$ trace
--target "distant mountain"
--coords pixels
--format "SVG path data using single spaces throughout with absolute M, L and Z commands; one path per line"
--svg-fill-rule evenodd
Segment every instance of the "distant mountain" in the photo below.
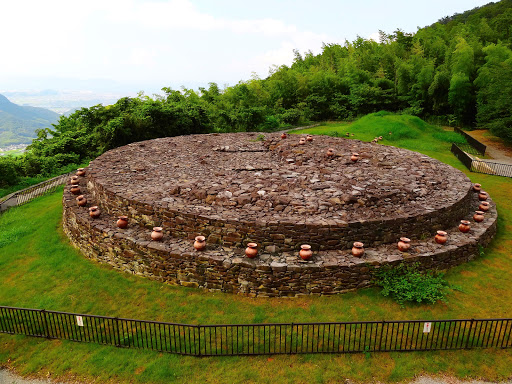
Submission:
M 51 124 L 55 123 L 59 120 L 60 115 L 52 111 L 42 108 L 26 106 L 20 106 L 11 102 L 4 96 L 0 94 L 0 148 L 12 144 L 29 144 L 36 135 L 35 131 L 42 128 L 51 127 Z

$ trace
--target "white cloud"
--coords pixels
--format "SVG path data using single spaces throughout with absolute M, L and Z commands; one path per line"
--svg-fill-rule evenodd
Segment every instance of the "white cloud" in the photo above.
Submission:
M 302 52 L 309 50 L 319 51 L 322 43 L 334 41 L 329 36 L 302 29 L 296 25 L 272 18 L 261 19 L 216 17 L 201 11 L 189 0 L 146 1 L 138 0 L 89 0 L 85 3 L 66 0 L 19 0 L 3 4 L 0 16 L 0 35 L 4 36 L 2 44 L 3 58 L 0 62 L 0 77 L 19 76 L 52 76 L 86 78 L 108 78 L 120 81 L 155 82 L 164 85 L 168 81 L 226 81 L 233 82 L 239 79 L 248 79 L 253 71 L 265 78 L 271 65 L 291 64 L 294 48 Z
M 373 32 L 375 33 L 371 33 L 367 38 L 368 40 L 372 40 L 378 43 L 379 41 L 380 43 L 380 36 L 379 32 Z

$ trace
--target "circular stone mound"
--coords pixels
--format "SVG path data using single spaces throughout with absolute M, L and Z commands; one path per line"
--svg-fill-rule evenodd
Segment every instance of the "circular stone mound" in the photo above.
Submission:
M 103 220 L 91 220 L 70 203 L 72 196 L 65 192 L 65 228 L 74 242 L 84 250 L 87 239 L 83 232 L 76 238 L 84 220 L 108 237 L 123 242 L 129 237 L 137 249 L 161 248 L 162 252 L 179 253 L 191 251 L 189 241 L 198 235 L 205 235 L 210 252 L 201 253 L 203 261 L 218 263 L 232 272 L 233 259 L 240 258 L 247 243 L 254 242 L 259 245 L 260 258 L 253 260 L 244 259 L 242 267 L 262 271 L 294 272 L 293 263 L 302 268 L 326 264 L 347 267 L 363 268 L 359 278 L 349 284 L 331 283 L 333 288 L 323 292 L 336 292 L 370 284 L 364 264 L 386 264 L 399 238 L 405 236 L 413 240 L 412 254 L 424 255 L 423 242 L 438 230 L 448 230 L 477 208 L 471 182 L 462 172 L 431 158 L 412 151 L 347 139 L 319 136 L 300 145 L 298 135 L 290 135 L 284 140 L 277 134 L 238 133 L 182 136 L 135 143 L 106 152 L 91 163 L 81 184 L 91 203 L 98 204 L 103 212 Z M 188 271 L 184 278 L 182 271 L 168 272 L 165 266 L 153 272 L 147 272 L 145 267 L 155 265 L 154 261 L 132 262 L 141 252 L 125 252 L 112 240 L 114 251 L 85 251 L 89 256 L 101 259 L 101 255 L 109 254 L 108 263 L 119 265 L 111 260 L 126 257 L 123 269 L 167 281 L 229 291 L 252 293 L 251 286 L 262 283 L 234 276 L 238 280 L 227 288 L 217 279 L 208 286 L 207 272 Z M 158 246 L 148 242 L 150 229 L 155 226 L 163 226 L 167 239 Z M 298 261 L 296 256 L 301 244 L 310 244 L 315 254 L 309 262 Z M 289 287 L 277 293 L 263 283 L 262 295 L 293 295 L 300 293 L 318 293 L 316 289 L 302 290 L 289 294 Z M 368 250 L 363 259 L 356 259 L 349 254 L 354 241 L 362 241 Z M 130 230 L 115 229 L 115 220 L 122 215 L 129 216 Z M 483 233 L 493 233 L 495 222 L 487 219 Z M 354 151 L 360 155 L 357 161 L 350 160 Z M 430 267 L 434 264 L 431 257 L 425 265 Z M 200 260 L 196 255 L 187 255 L 194 259 Z
M 311 244 L 315 250 L 346 248 L 359 239 L 369 246 L 394 241 L 406 234 L 413 238 L 432 233 L 448 224 L 455 224 L 466 211 L 466 199 L 470 196 L 471 182 L 462 172 L 431 158 L 407 150 L 343 139 L 320 136 L 304 145 L 299 145 L 299 137 L 293 135 L 282 141 L 278 135 L 267 135 L 266 141 L 259 141 L 257 134 L 226 134 L 164 138 L 133 144 L 107 152 L 92 162 L 89 168 L 89 186 L 105 210 L 114 215 L 128 215 L 144 225 L 167 227 L 174 237 L 187 238 L 192 231 L 208 235 L 208 242 L 237 245 L 250 241 L 262 244 L 274 245 L 281 251 L 297 249 L 303 243 Z M 360 154 L 356 163 L 349 159 L 354 151 Z M 326 156 L 327 149 L 334 149 L 334 156 Z

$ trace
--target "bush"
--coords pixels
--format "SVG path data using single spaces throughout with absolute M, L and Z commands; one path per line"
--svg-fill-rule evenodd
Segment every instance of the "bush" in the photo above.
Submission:
M 422 272 L 418 269 L 420 263 L 410 264 L 403 263 L 395 267 L 386 266 L 379 269 L 374 273 L 375 279 L 375 284 L 383 288 L 381 292 L 382 296 L 392 296 L 399 304 L 403 306 L 405 302 L 423 302 L 434 303 L 439 300 L 446 301 L 445 296 L 449 285 L 443 278 L 444 274 L 432 271 Z
M 0 187 L 8 186 L 9 185 L 16 184 L 19 180 L 19 176 L 15 165 L 16 159 L 11 157 L 0 157 Z

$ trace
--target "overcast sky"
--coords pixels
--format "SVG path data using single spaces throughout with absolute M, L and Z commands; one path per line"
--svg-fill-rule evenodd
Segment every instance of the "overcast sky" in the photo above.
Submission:
M 342 43 L 347 39 L 351 41 L 357 36 L 378 38 L 378 30 L 390 33 L 399 28 L 407 32 L 415 32 L 417 28 L 432 24 L 440 18 L 487 4 L 488 0 L 436 0 L 422 1 L 400 0 L 252 0 L 88 0 L 84 1 L 62 0 L 17 0 L 2 2 L 0 14 L 0 90 L 13 89 L 61 88 L 75 89 L 93 84 L 146 91 L 167 86 L 177 88 L 181 85 L 192 87 L 210 82 L 233 85 L 239 81 L 249 79 L 253 72 L 264 79 L 272 65 L 291 65 L 294 50 L 320 52 L 322 43 Z M 93 79 L 90 83 L 78 82 Z

